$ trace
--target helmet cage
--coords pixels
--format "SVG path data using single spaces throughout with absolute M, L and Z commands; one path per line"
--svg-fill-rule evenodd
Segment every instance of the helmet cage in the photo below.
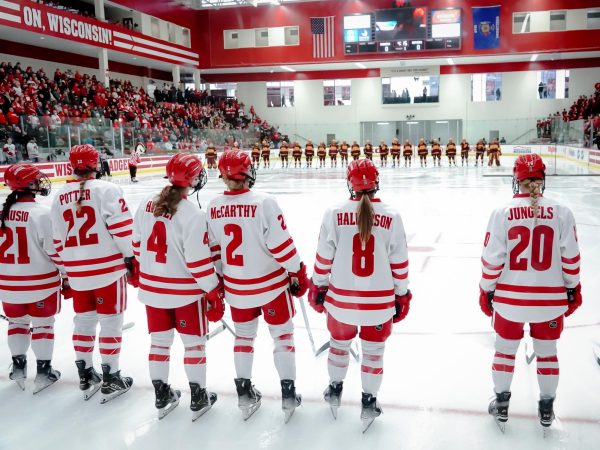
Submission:
M 200 191 L 206 184 L 208 179 L 206 170 L 203 167 L 202 169 L 198 175 L 198 181 L 195 185 L 189 186 L 192 190 L 190 194 L 191 195 Z

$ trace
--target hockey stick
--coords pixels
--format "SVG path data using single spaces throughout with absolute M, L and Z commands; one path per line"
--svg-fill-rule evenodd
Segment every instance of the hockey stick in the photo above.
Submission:
M 527 364 L 530 365 L 535 358 L 536 357 L 535 352 L 536 351 L 532 351 L 531 354 L 529 354 L 528 349 L 528 344 L 526 341 L 525 346 L 525 356 Z
M 226 329 L 227 329 L 235 338 L 236 334 L 235 332 L 228 323 L 223 319 L 221 319 L 222 326 Z
M 226 327 L 222 324 L 208 334 L 207 339 L 208 340 L 209 340 L 222 332 L 226 330 Z
M 300 303 L 303 316 L 305 324 L 311 345 L 312 349 L 314 355 L 317 356 L 318 354 L 315 348 L 315 345 L 313 337 L 305 307 L 304 302 L 301 298 L 299 302 Z M 322 351 L 321 349 L 318 350 Z

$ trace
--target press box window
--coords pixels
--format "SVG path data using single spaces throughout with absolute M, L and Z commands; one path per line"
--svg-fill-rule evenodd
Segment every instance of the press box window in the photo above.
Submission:
M 502 94 L 501 73 L 490 73 L 488 74 L 473 74 L 471 78 L 472 91 L 471 102 L 485 102 L 500 101 Z
M 539 99 L 564 99 L 569 97 L 569 70 L 546 70 L 537 72 L 537 93 Z
M 351 105 L 351 80 L 325 80 L 323 83 L 324 106 L 346 106 Z
M 267 107 L 294 107 L 294 83 L 290 81 L 291 82 L 267 82 Z

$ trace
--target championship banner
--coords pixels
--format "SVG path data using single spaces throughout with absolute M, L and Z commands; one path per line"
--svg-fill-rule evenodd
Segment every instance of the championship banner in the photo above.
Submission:
M 474 49 L 489 49 L 498 48 L 500 43 L 500 6 L 492 6 L 488 7 L 473 7 L 472 9 L 474 28 Z
M 16 28 L 35 33 L 39 35 L 45 35 L 134 55 L 181 65 L 199 67 L 199 54 L 185 47 L 138 33 L 120 26 L 110 24 L 26 0 L 0 0 L 0 26 Z

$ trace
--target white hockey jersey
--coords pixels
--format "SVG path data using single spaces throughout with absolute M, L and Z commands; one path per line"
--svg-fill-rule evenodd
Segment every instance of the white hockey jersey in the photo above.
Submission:
M 50 209 L 37 203 L 32 199 L 21 199 L 11 207 L 6 222 L 6 229 L 0 229 L 0 301 L 18 304 L 33 303 L 44 299 L 61 289 L 61 278 L 59 271 L 64 272 L 61 260 L 53 246 L 51 227 L 48 226 L 50 218 Z
M 327 210 L 322 221 L 312 281 L 318 286 L 329 286 L 325 299 L 325 309 L 338 321 L 349 324 L 370 326 L 385 323 L 395 314 L 395 294 L 402 295 L 406 293 L 408 286 L 408 258 L 406 238 L 402 220 L 398 212 L 383 203 L 378 199 L 371 199 L 375 214 L 371 237 L 365 246 L 361 242 L 356 221 L 356 210 L 359 203 L 355 200 L 348 200 Z
M 566 288 L 573 288 L 579 283 L 580 257 L 574 217 L 570 209 L 544 197 L 540 197 L 538 203 L 539 207 L 538 218 L 534 221 L 529 194 L 517 194 L 508 205 L 497 209 L 492 213 L 486 233 L 482 258 L 482 278 L 479 286 L 486 292 L 495 291 L 493 307 L 502 317 L 515 322 L 530 322 L 537 323 L 552 320 L 565 313 L 567 309 L 567 301 Z
M 85 291 L 107 286 L 126 274 L 123 258 L 133 256 L 131 241 L 133 220 L 120 187 L 112 183 L 101 180 L 91 179 L 85 182 L 81 209 L 76 208 L 80 192 L 80 183 L 76 181 L 68 182 L 57 193 L 52 203 L 51 214 L 54 243 L 57 251 L 63 262 L 72 288 L 79 291 Z
M 223 274 L 226 300 L 236 308 L 258 307 L 270 302 L 289 287 L 288 271 L 295 272 L 299 270 L 301 261 L 286 225 L 282 212 L 274 197 L 248 190 L 233 192 L 227 192 L 211 201 L 207 210 L 210 244 L 217 271 Z
M 200 300 L 203 295 L 216 287 L 218 283 L 208 244 L 208 234 L 205 213 L 185 199 L 180 202 L 174 215 L 166 214 L 160 217 L 154 217 L 153 196 L 141 202 L 134 219 L 133 250 L 140 264 L 139 298 L 142 303 L 158 308 L 177 308 Z

